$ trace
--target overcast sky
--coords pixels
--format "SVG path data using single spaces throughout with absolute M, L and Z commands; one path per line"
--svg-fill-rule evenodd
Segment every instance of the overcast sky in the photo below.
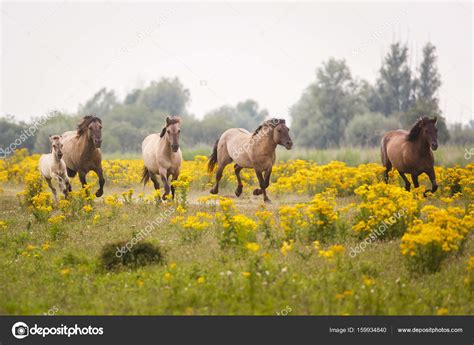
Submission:
M 411 54 L 410 60 L 413 68 L 420 62 L 422 46 L 429 40 L 436 46 L 439 57 L 438 64 L 443 84 L 440 91 L 441 108 L 450 122 L 466 122 L 473 119 L 472 51 L 472 29 L 473 9 L 471 3 L 400 3 L 396 4 L 352 3 L 155 3 L 81 2 L 64 1 L 36 3 L 1 3 L 2 41 L 1 47 L 2 71 L 1 115 L 12 114 L 21 119 L 39 116 L 50 110 L 59 109 L 75 112 L 79 103 L 83 103 L 102 87 L 114 89 L 121 98 L 133 88 L 146 86 L 151 80 L 177 76 L 191 93 L 190 112 L 200 117 L 210 110 L 225 104 L 234 104 L 251 97 L 274 116 L 287 116 L 289 107 L 298 100 L 302 92 L 315 78 L 315 69 L 330 57 L 346 59 L 353 75 L 374 82 L 383 57 L 392 41 L 399 40 L 408 44 Z

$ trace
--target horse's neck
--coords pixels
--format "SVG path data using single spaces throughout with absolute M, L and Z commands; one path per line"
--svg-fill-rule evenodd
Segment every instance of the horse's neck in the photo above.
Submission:
M 418 138 L 413 142 L 413 147 L 416 154 L 421 158 L 423 158 L 430 154 L 430 145 L 423 137 L 421 133 Z
M 87 159 L 91 157 L 95 149 L 95 148 L 92 142 L 87 136 L 88 135 L 84 135 L 78 138 L 78 152 L 80 152 L 80 158 L 83 159 Z
M 161 138 L 160 137 L 159 146 L 159 150 L 161 154 L 162 157 L 171 157 L 172 153 L 171 146 L 171 144 L 168 139 L 166 135 Z
M 253 148 L 260 150 L 275 150 L 277 145 L 274 141 L 273 138 L 273 130 L 270 131 L 265 133 L 261 133 L 261 135 L 260 136 L 258 132 L 253 138 L 255 141 L 255 145 L 254 143 Z

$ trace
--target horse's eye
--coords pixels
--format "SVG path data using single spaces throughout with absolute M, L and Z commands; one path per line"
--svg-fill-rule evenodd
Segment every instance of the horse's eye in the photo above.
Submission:
M 167 133 L 170 134 L 170 130 L 167 130 Z

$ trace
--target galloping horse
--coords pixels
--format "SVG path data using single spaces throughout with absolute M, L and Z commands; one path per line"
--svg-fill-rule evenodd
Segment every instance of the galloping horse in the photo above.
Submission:
M 96 193 L 96 196 L 99 197 L 103 195 L 103 188 L 105 181 L 101 164 L 102 158 L 100 148 L 102 141 L 101 137 L 102 123 L 100 119 L 92 115 L 89 115 L 84 117 L 78 126 L 76 131 L 68 131 L 62 134 L 61 142 L 63 145 L 63 158 L 66 164 L 68 176 L 73 177 L 78 173 L 80 181 L 83 187 L 86 185 L 86 174 L 90 171 L 94 171 L 99 178 L 99 188 Z
M 60 189 L 63 194 L 67 198 L 70 187 L 68 176 L 66 170 L 66 165 L 63 159 L 62 160 L 63 155 L 62 150 L 63 145 L 60 142 L 61 137 L 58 135 L 49 136 L 51 144 L 51 153 L 42 155 L 39 161 L 39 169 L 43 177 L 52 191 L 55 200 L 57 200 L 57 196 L 56 191 L 52 184 L 52 179 L 57 180 Z
M 164 201 L 171 190 L 173 199 L 175 195 L 175 187 L 170 185 L 169 178 L 171 175 L 173 181 L 177 179 L 179 175 L 182 159 L 182 154 L 179 145 L 179 138 L 181 121 L 179 117 L 168 117 L 166 119 L 166 123 L 159 135 L 155 133 L 150 135 L 145 138 L 142 144 L 142 150 L 144 161 L 144 167 L 141 182 L 145 185 L 151 179 L 154 185 L 155 191 L 160 188 L 156 174 L 160 174 L 165 190 L 162 198 Z
M 242 182 L 240 176 L 240 171 L 244 168 L 253 168 L 256 173 L 260 187 L 253 191 L 254 196 L 262 194 L 265 202 L 271 202 L 266 193 L 266 189 L 269 185 L 272 169 L 276 156 L 275 151 L 277 145 L 283 145 L 286 149 L 290 150 L 293 144 L 289 134 L 289 130 L 285 123 L 285 120 L 273 118 L 264 122 L 252 133 L 240 128 L 234 128 L 226 130 L 215 143 L 213 150 L 208 162 L 208 172 L 212 173 L 216 164 L 218 165 L 216 176 L 216 183 L 209 193 L 213 194 L 217 194 L 219 185 L 224 168 L 233 161 L 235 162 L 234 169 L 238 184 L 235 194 L 238 198 L 241 195 L 243 188 Z
M 393 167 L 398 171 L 405 183 L 405 190 L 410 191 L 410 183 L 404 174 L 411 174 L 415 189 L 419 186 L 418 177 L 421 173 L 426 173 L 431 181 L 432 187 L 431 192 L 434 193 L 438 188 L 435 175 L 434 166 L 434 158 L 432 150 L 438 149 L 437 134 L 438 131 L 436 127 L 437 117 L 432 118 L 424 117 L 418 120 L 409 132 L 404 130 L 396 130 L 387 132 L 383 137 L 381 143 L 381 153 L 382 163 L 386 169 L 384 173 L 385 182 L 388 183 L 388 174 Z

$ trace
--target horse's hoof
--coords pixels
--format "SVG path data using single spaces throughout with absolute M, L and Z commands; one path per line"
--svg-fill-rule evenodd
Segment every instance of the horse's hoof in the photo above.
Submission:
M 217 190 L 215 190 L 214 188 L 210 190 L 210 193 L 213 194 L 217 194 Z
M 266 204 L 270 204 L 273 202 L 271 200 L 267 198 L 268 199 L 264 199 L 264 201 Z
M 96 197 L 101 197 L 103 194 L 103 190 L 99 190 L 95 193 Z
M 262 194 L 262 190 L 257 188 L 257 190 L 256 188 L 253 192 L 253 195 L 261 195 Z
M 242 187 L 238 187 L 235 192 L 235 194 L 238 198 L 242 193 Z

